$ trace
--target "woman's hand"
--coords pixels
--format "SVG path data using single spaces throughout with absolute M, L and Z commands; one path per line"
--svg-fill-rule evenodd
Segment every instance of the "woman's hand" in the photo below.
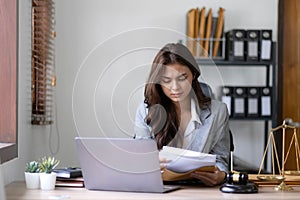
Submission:
M 210 172 L 196 171 L 192 173 L 191 172 L 191 177 L 201 180 L 205 185 L 210 186 L 214 186 L 220 184 L 224 181 L 226 174 L 225 172 L 221 171 L 220 171 L 218 167 L 215 167 L 215 171 L 214 172 Z
M 170 160 L 168 160 L 165 158 L 159 158 L 160 165 L 160 169 L 163 174 L 163 171 L 166 166 L 166 164 L 170 162 Z

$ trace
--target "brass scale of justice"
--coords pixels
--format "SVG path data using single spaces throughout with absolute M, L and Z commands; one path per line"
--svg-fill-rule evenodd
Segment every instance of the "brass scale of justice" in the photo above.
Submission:
M 300 166 L 299 168 L 300 151 L 299 144 L 297 136 L 297 128 L 300 128 L 300 123 L 298 122 L 293 122 L 293 120 L 288 118 L 284 120 L 282 124 L 277 127 L 271 129 L 270 131 L 268 140 L 257 176 L 257 179 L 263 181 L 277 181 L 281 183 L 273 188 L 275 189 L 273 190 L 282 191 L 288 191 L 293 190 L 293 188 L 285 183 L 286 176 L 284 175 L 288 175 L 299 176 L 299 180 L 300 178 Z M 272 173 L 271 175 L 261 175 L 262 166 L 264 162 L 267 153 L 270 145 L 271 142 L 271 145 Z M 294 171 L 286 171 L 285 169 L 285 165 L 291 149 L 294 144 L 297 169 Z M 276 147 L 274 136 L 274 132 L 279 130 L 282 129 L 282 153 L 281 168 L 279 165 L 278 153 Z M 286 129 L 292 129 L 293 133 L 289 147 L 287 151 L 287 153 L 285 153 L 285 143 Z M 275 169 L 274 156 L 275 158 L 278 166 L 279 174 L 275 174 Z

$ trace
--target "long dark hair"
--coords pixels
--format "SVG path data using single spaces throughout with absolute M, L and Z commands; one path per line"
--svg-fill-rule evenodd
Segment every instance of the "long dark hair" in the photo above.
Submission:
M 210 97 L 206 97 L 203 93 L 201 89 L 200 85 L 197 79 L 200 75 L 199 67 L 190 51 L 184 45 L 180 44 L 175 44 L 171 43 L 164 46 L 158 53 L 153 61 L 151 69 L 145 88 L 144 94 L 145 98 L 144 102 L 147 104 L 148 112 L 145 121 L 152 129 L 152 133 L 155 137 L 159 149 L 168 144 L 175 136 L 178 131 L 179 124 L 179 120 L 176 113 L 175 106 L 171 100 L 165 95 L 161 87 L 160 82 L 160 75 L 162 75 L 164 68 L 164 66 L 177 63 L 183 65 L 187 66 L 191 71 L 193 75 L 192 88 L 190 95 L 199 105 L 200 109 L 205 109 L 209 106 L 211 101 Z

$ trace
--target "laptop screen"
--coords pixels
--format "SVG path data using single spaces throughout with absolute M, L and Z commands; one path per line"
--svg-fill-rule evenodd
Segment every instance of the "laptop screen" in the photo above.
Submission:
M 138 140 L 126 138 L 83 138 L 77 137 L 75 139 L 78 151 L 79 159 L 86 188 L 96 190 L 107 190 L 151 192 L 163 192 L 163 183 L 160 170 L 158 152 L 156 143 L 153 139 L 145 140 Z

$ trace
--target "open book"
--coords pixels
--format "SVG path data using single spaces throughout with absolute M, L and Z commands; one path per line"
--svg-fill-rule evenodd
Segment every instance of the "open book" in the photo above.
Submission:
M 188 150 L 173 147 L 165 146 L 164 146 L 162 150 L 159 153 L 159 157 L 162 158 L 166 159 L 169 161 L 166 165 L 166 169 L 170 170 L 171 171 L 179 173 L 183 173 L 198 169 L 202 167 L 213 166 L 215 166 L 216 162 L 216 155 L 215 155 L 204 153 Z

